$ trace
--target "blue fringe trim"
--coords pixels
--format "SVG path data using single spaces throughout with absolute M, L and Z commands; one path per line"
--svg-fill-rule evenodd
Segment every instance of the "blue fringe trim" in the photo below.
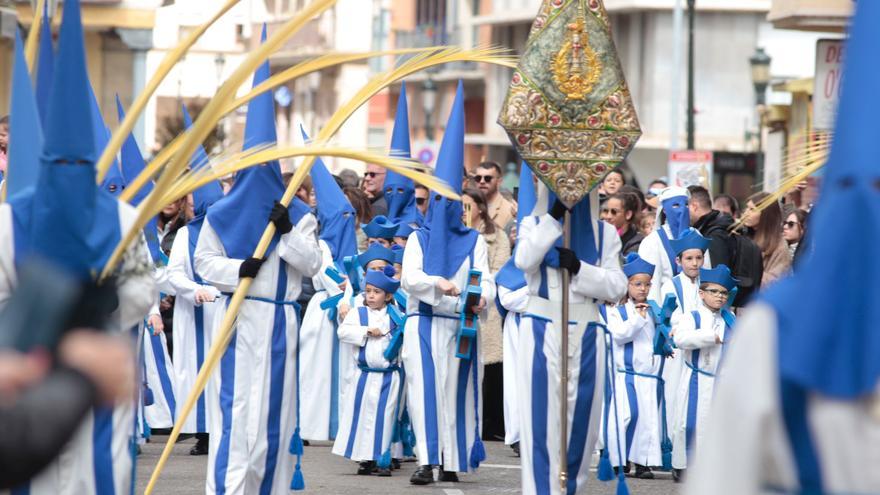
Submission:
M 293 435 L 291 438 L 289 449 L 290 454 L 298 456 L 302 456 L 304 452 L 303 442 L 300 435 L 300 431 L 299 427 L 296 427 Z
M 298 461 L 295 467 L 295 471 L 291 482 L 290 489 L 293 491 L 300 491 L 305 489 L 304 477 L 302 472 L 300 462 Z
M 614 479 L 614 473 L 608 455 L 607 450 L 603 450 L 600 455 L 600 459 L 598 465 L 597 474 L 597 478 L 601 481 L 606 482 L 610 481 Z
M 475 469 L 479 467 L 480 463 L 486 459 L 486 455 L 484 446 L 480 438 L 476 437 L 474 444 L 471 451 L 470 460 L 470 464 L 471 468 Z

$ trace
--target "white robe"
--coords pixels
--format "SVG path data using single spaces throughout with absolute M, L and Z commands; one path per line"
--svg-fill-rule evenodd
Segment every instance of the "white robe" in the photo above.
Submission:
M 685 469 L 688 465 L 688 458 L 692 455 L 698 456 L 705 437 L 705 425 L 712 407 L 715 378 L 722 355 L 724 343 L 730 334 L 720 313 L 713 312 L 704 306 L 698 310 L 700 315 L 700 324 L 698 328 L 692 314 L 683 316 L 674 329 L 674 342 L 682 352 L 683 367 L 675 398 L 675 418 L 671 435 L 673 439 L 673 451 L 672 464 L 674 469 Z M 721 340 L 722 344 L 716 344 L 716 336 Z M 695 371 L 694 367 L 702 371 Z
M 99 487 L 103 490 L 112 490 L 116 493 L 126 493 L 131 489 L 132 443 L 135 432 L 134 403 L 128 401 L 113 408 L 97 408 L 86 416 L 71 440 L 53 462 L 30 482 L 30 494 L 71 494 L 96 493 Z M 109 327 L 119 332 L 127 332 L 142 320 L 155 300 L 155 284 L 152 273 L 152 267 L 145 240 L 141 239 L 128 248 L 118 271 L 117 288 L 120 306 L 112 316 Z M 11 206 L 3 203 L 0 207 L 0 307 L 4 304 L 18 284 L 14 260 L 14 236 Z M 120 232 L 127 232 L 135 220 L 136 212 L 130 205 L 119 202 Z
M 386 309 L 375 310 L 366 308 L 368 325 L 362 325 L 360 309 L 352 309 L 338 328 L 339 340 L 348 344 L 342 357 L 354 365 L 356 379 L 349 384 L 341 409 L 339 430 L 332 449 L 332 453 L 357 461 L 373 460 L 378 461 L 390 448 L 399 409 L 399 401 L 401 393 L 401 372 L 398 364 L 399 358 L 390 362 L 383 356 L 392 338 L 390 320 Z M 367 335 L 368 328 L 377 328 L 383 332 L 382 337 L 371 337 Z M 390 370 L 383 373 L 376 370 Z
M 335 282 L 325 273 L 328 267 L 336 268 L 329 247 L 323 240 L 318 240 L 322 255 L 322 263 L 320 271 L 311 279 L 316 292 L 310 300 L 305 313 L 300 334 L 300 391 L 301 409 L 300 424 L 302 438 L 310 440 L 325 441 L 334 439 L 339 426 L 339 406 L 345 383 L 345 379 L 352 371 L 352 364 L 341 356 L 350 353 L 351 349 L 338 338 L 336 331 L 337 323 L 330 320 L 330 311 L 321 308 L 321 304 L 328 299 L 343 293 Z M 348 302 L 344 294 L 339 303 Z
M 219 396 L 206 399 L 220 401 L 209 429 L 214 434 L 209 446 L 208 472 L 206 491 L 212 493 L 222 485 L 226 494 L 243 494 L 260 493 L 261 486 L 270 494 L 288 493 L 296 460 L 288 448 L 296 423 L 298 306 L 294 302 L 300 294 L 302 276 L 315 276 L 320 266 L 321 259 L 315 236 L 316 221 L 313 215 L 307 213 L 288 234 L 282 235 L 262 265 L 241 308 L 231 341 L 222 358 L 217 372 Z M 195 253 L 195 267 L 200 276 L 223 292 L 232 293 L 239 283 L 238 271 L 243 260 L 228 258 L 217 234 L 207 218 L 203 224 Z
M 524 493 L 561 494 L 558 480 L 560 431 L 559 424 L 561 392 L 560 387 L 560 339 L 556 322 L 560 320 L 561 270 L 547 267 L 545 281 L 541 269 L 543 258 L 563 233 L 561 224 L 545 213 L 537 223 L 535 217 L 526 217 L 520 225 L 515 263 L 525 274 L 531 298 L 527 312 L 520 325 L 518 391 L 521 421 L 520 440 L 522 475 L 522 489 Z M 568 477 L 570 490 L 583 489 L 587 481 L 591 454 L 596 442 L 603 403 L 605 368 L 605 336 L 602 330 L 588 327 L 589 322 L 598 322 L 600 318 L 595 301 L 617 301 L 625 294 L 627 282 L 620 265 L 620 241 L 615 229 L 609 223 L 594 223 L 594 233 L 602 226 L 603 248 L 599 254 L 598 267 L 581 262 L 579 273 L 571 278 L 569 289 L 570 313 L 569 335 L 568 443 L 569 461 Z M 547 297 L 541 297 L 542 282 L 547 285 Z
M 638 254 L 646 261 L 655 266 L 655 270 L 652 280 L 652 286 L 649 292 L 649 299 L 662 303 L 661 292 L 665 284 L 673 278 L 673 265 L 676 257 L 675 253 L 668 253 L 665 248 L 657 230 L 650 233 L 640 244 Z M 705 251 L 703 268 L 711 268 L 710 260 L 708 251 Z M 670 239 L 672 238 L 668 224 L 665 224 L 661 227 Z
M 528 296 L 528 286 L 513 291 L 498 285 L 498 298 L 502 306 L 508 311 L 503 323 L 503 407 L 505 434 L 504 444 L 512 445 L 520 441 L 520 419 L 517 392 L 518 384 L 517 380 L 518 368 L 519 327 L 522 315 L 527 310 Z
M 198 373 L 212 343 L 211 331 L 216 312 L 222 313 L 224 300 L 219 291 L 213 286 L 196 282 L 190 250 L 189 229 L 185 226 L 178 230 L 172 247 L 166 272 L 176 294 L 173 321 L 173 344 L 174 379 L 177 404 L 176 416 L 178 416 L 195 383 Z M 206 398 L 206 394 L 217 394 L 210 379 L 205 391 L 201 394 L 194 409 L 183 423 L 181 433 L 207 433 L 210 422 Z M 196 304 L 195 297 L 198 290 L 206 291 L 215 297 L 214 301 L 202 304 Z
M 782 416 L 779 385 L 777 319 L 774 309 L 763 303 L 757 303 L 745 310 L 735 326 L 736 335 L 725 358 L 723 372 L 717 381 L 713 411 L 706 426 L 706 443 L 700 447 L 695 467 L 689 475 L 684 493 L 726 495 L 781 493 L 772 487 L 791 493 L 797 493 L 798 481 L 796 465 Z M 807 418 L 825 489 L 827 494 L 880 494 L 880 471 L 876 468 L 880 455 L 880 423 L 869 399 L 839 400 L 813 393 L 808 397 Z M 879 385 L 874 396 L 880 393 Z
M 607 448 L 612 466 L 623 465 L 618 454 L 618 437 L 620 442 L 620 450 L 626 460 L 645 466 L 658 466 L 662 464 L 660 445 L 661 433 L 658 397 L 659 379 L 641 375 L 659 376 L 661 357 L 653 355 L 654 323 L 649 313 L 647 318 L 641 316 L 631 301 L 624 306 L 627 319 L 623 319 L 619 307 L 607 307 L 608 327 L 612 339 L 615 373 L 614 403 L 617 408 L 617 416 L 615 420 L 614 409 L 610 409 L 606 419 L 609 423 Z M 622 370 L 628 370 L 641 374 L 626 373 Z
M 481 432 L 477 413 L 482 411 L 481 385 L 482 379 L 482 363 L 478 360 L 464 360 L 456 357 L 456 338 L 460 325 L 458 307 L 461 298 L 444 295 L 437 287 L 437 281 L 442 277 L 426 274 L 423 268 L 423 249 L 418 239 L 418 234 L 414 232 L 409 237 L 403 260 L 401 284 L 408 295 L 407 319 L 401 356 L 406 370 L 406 381 L 408 410 L 416 440 L 415 450 L 420 465 L 442 465 L 445 470 L 456 472 L 472 472 L 469 461 L 476 438 Z M 473 269 L 482 272 L 482 295 L 489 302 L 494 299 L 495 285 L 488 264 L 487 246 L 483 237 L 479 235 L 473 253 Z M 470 258 L 465 260 L 450 281 L 464 291 L 471 266 Z M 434 317 L 418 315 L 420 302 L 432 307 Z M 474 347 L 479 350 L 479 331 Z

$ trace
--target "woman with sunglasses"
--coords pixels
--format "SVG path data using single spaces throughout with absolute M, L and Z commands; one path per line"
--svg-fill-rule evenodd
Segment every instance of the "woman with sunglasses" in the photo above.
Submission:
M 755 206 L 764 200 L 770 194 L 762 192 L 754 195 L 748 201 L 746 210 L 743 214 L 743 223 L 747 227 L 746 234 L 760 247 L 763 257 L 763 274 L 761 284 L 762 288 L 787 274 L 791 268 L 792 258 L 782 234 L 780 227 L 782 223 L 782 210 L 780 204 L 775 202 L 760 212 L 755 211 Z
M 805 230 L 807 214 L 804 210 L 798 209 L 791 209 L 786 216 L 785 220 L 782 224 L 782 235 L 787 244 L 790 255 L 795 259 L 799 250 L 799 247 L 806 234 Z
M 608 197 L 601 208 L 601 216 L 602 220 L 614 226 L 621 240 L 622 247 L 620 255 L 625 256 L 630 253 L 637 253 L 644 236 L 640 233 L 638 227 L 640 204 L 638 197 L 632 193 L 618 192 Z

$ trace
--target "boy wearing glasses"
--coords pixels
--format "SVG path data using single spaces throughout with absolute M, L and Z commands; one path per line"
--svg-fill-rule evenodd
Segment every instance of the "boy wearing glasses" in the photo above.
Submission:
M 616 429 L 613 422 L 607 424 L 608 432 L 605 450 L 613 466 L 623 466 L 632 461 L 635 465 L 635 478 L 654 479 L 650 466 L 662 465 L 661 454 L 660 422 L 657 390 L 661 359 L 653 354 L 654 324 L 647 301 L 655 267 L 634 253 L 627 256 L 623 270 L 628 279 L 628 292 L 624 302 L 616 307 L 602 307 L 612 339 L 615 374 L 614 400 L 618 411 Z
M 730 293 L 738 284 L 726 265 L 720 265 L 713 269 L 701 269 L 699 292 L 701 303 L 700 307 L 681 318 L 674 328 L 673 341 L 682 352 L 684 365 L 676 397 L 676 416 L 672 432 L 673 438 L 673 478 L 679 482 L 695 448 L 703 441 L 706 422 L 709 416 L 716 376 L 721 361 L 725 343 L 729 340 L 735 317 L 726 309 Z

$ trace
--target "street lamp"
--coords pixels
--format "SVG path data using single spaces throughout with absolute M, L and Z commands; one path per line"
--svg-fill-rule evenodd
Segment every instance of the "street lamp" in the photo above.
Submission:
M 766 101 L 766 90 L 770 80 L 770 69 L 771 57 L 765 53 L 764 48 L 758 47 L 753 55 L 749 59 L 751 70 L 751 76 L 756 94 L 756 99 L 757 105 L 765 105 Z
M 214 59 L 215 66 L 216 70 L 217 82 L 218 89 L 222 83 L 224 70 L 226 59 L 223 53 L 217 53 Z
M 695 150 L 695 118 L 694 75 L 695 71 L 694 66 L 694 33 L 695 11 L 695 0 L 687 0 L 688 14 L 688 84 L 687 107 L 687 150 Z
M 764 181 L 763 123 L 765 111 L 766 99 L 766 92 L 770 79 L 770 69 L 771 57 L 765 53 L 763 48 L 757 47 L 755 52 L 749 60 L 751 71 L 751 75 L 752 81 L 756 95 L 756 100 L 758 116 L 758 126 L 757 175 L 760 180 Z
M 435 109 L 436 103 L 437 84 L 429 77 L 425 81 L 423 85 L 423 107 L 425 114 L 425 132 L 426 140 L 433 141 L 433 137 L 432 115 Z

